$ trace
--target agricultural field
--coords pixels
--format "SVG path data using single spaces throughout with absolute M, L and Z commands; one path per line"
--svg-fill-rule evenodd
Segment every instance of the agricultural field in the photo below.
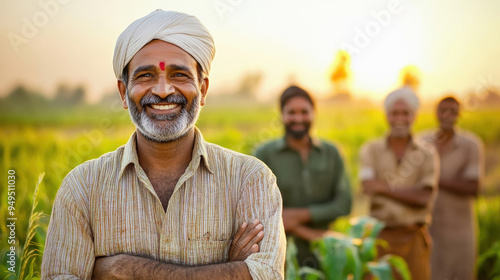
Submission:
M 39 275 L 43 247 L 53 201 L 59 186 L 64 177 L 71 169 L 87 160 L 95 158 L 126 143 L 134 129 L 125 110 L 116 104 L 106 109 L 90 106 L 77 107 L 70 110 L 52 110 L 44 114 L 20 115 L 0 113 L 0 169 L 3 174 L 0 183 L 0 246 L 1 250 L 0 279 L 17 279 L 6 271 L 10 248 L 9 237 L 12 231 L 15 235 L 16 271 L 17 277 L 36 279 Z M 341 106 L 321 101 L 316 117 L 316 123 L 313 129 L 316 136 L 334 142 L 340 149 L 346 162 L 354 190 L 355 198 L 352 216 L 367 215 L 367 202 L 361 193 L 357 177 L 359 148 L 366 140 L 383 135 L 387 129 L 383 112 L 376 106 L 365 104 Z M 249 155 L 258 144 L 283 134 L 277 107 L 273 104 L 250 102 L 246 105 L 230 106 L 217 105 L 211 106 L 210 99 L 203 111 L 197 124 L 206 140 Z M 500 237 L 500 165 L 500 109 L 484 108 L 463 113 L 459 123 L 460 127 L 473 131 L 484 140 L 486 152 L 486 176 L 476 206 L 479 229 L 479 239 L 480 253 L 486 252 Z M 414 131 L 418 132 L 436 126 L 433 108 L 424 108 L 418 117 Z M 8 204 L 8 170 L 15 171 L 15 203 Z M 11 230 L 6 222 L 8 217 L 17 217 L 15 230 Z M 486 275 L 489 271 L 478 271 Z M 36 196 L 35 189 L 38 185 Z

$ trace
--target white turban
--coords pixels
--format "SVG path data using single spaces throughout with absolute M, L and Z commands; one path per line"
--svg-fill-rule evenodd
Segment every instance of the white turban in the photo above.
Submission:
M 151 41 L 157 39 L 173 44 L 184 50 L 194 58 L 200 65 L 204 74 L 207 75 L 210 71 L 210 65 L 215 55 L 215 45 L 212 37 L 206 28 L 196 17 L 179 12 L 169 11 L 165 11 L 158 9 L 143 17 L 135 21 L 126 28 L 118 38 L 115 47 L 113 61 L 114 72 L 117 79 L 121 79 L 123 70 L 139 50 Z
M 386 98 L 384 102 L 384 106 L 387 113 L 390 109 L 391 109 L 394 103 L 398 100 L 402 100 L 408 105 L 409 105 L 414 112 L 418 110 L 420 104 L 419 99 L 412 89 L 409 87 L 405 86 L 390 93 Z

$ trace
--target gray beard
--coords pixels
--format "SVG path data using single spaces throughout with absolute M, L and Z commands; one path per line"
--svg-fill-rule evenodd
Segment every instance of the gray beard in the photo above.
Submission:
M 200 92 L 193 101 L 190 108 L 186 109 L 187 105 L 187 101 L 185 97 L 177 93 L 174 94 L 162 99 L 157 96 L 150 94 L 145 95 L 140 102 L 142 109 L 140 112 L 138 107 L 130 98 L 127 90 L 126 99 L 132 121 L 143 136 L 148 140 L 159 143 L 165 143 L 175 141 L 183 137 L 194 127 L 200 112 Z M 181 110 L 178 114 L 158 115 L 154 114 L 148 116 L 145 109 L 147 105 L 158 103 L 162 101 L 179 104 L 182 106 Z M 169 121 L 169 124 L 161 124 L 157 121 Z

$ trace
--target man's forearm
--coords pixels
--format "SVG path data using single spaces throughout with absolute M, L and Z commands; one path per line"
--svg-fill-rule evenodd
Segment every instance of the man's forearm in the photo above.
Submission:
M 428 203 L 431 197 L 432 193 L 432 189 L 428 187 L 426 188 L 419 186 L 389 186 L 386 182 L 379 180 L 375 179 L 373 180 L 364 180 L 362 183 L 363 188 L 365 193 L 372 195 L 377 194 L 386 196 L 405 204 L 414 207 L 425 207 Z
M 399 201 L 410 206 L 415 207 L 425 207 L 428 203 L 431 197 L 432 190 L 427 188 L 421 188 L 405 187 L 403 188 L 398 188 L 388 189 L 380 193 L 381 194 L 389 197 Z
M 346 216 L 351 212 L 352 202 L 352 198 L 351 194 L 350 189 L 345 188 L 337 191 L 334 199 L 328 202 L 317 204 L 309 205 L 311 220 L 317 222 L 331 222 L 341 216 Z
M 243 280 L 252 279 L 247 266 L 244 262 L 240 261 L 200 266 L 186 266 L 170 264 L 147 258 L 122 254 L 110 257 L 106 257 L 101 260 L 97 259 L 94 271 L 93 279 L 134 279 L 157 280 L 173 279 L 177 280 L 200 279 L 215 279 L 219 280 L 234 279 Z
M 309 222 L 311 218 L 311 214 L 309 209 L 307 208 L 284 208 L 282 213 L 283 217 L 283 220 L 285 231 L 289 232 L 291 231 L 296 227 L 305 224 Z
M 317 239 L 322 238 L 327 231 L 328 230 L 323 230 L 315 229 L 308 227 L 304 225 L 299 225 L 301 226 L 296 227 L 292 232 L 294 235 L 308 241 L 311 241 Z
M 449 191 L 459 195 L 470 196 L 476 196 L 478 192 L 479 185 L 477 180 L 468 180 L 462 179 L 464 180 L 454 180 L 440 181 L 439 184 L 439 188 L 441 189 L 445 189 Z

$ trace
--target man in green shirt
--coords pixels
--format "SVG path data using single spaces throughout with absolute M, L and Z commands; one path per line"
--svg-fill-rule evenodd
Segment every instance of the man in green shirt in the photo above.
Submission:
M 283 197 L 283 221 L 287 236 L 293 236 L 298 248 L 298 261 L 301 266 L 319 267 L 317 260 L 309 250 L 309 241 L 319 236 L 337 217 L 350 214 L 352 200 L 351 189 L 342 158 L 334 145 L 311 137 L 309 131 L 314 119 L 314 102 L 311 96 L 304 90 L 295 86 L 291 86 L 284 91 L 280 99 L 280 106 L 285 132 L 285 137 L 271 141 L 257 148 L 255 156 L 267 164 L 277 178 L 277 183 Z

